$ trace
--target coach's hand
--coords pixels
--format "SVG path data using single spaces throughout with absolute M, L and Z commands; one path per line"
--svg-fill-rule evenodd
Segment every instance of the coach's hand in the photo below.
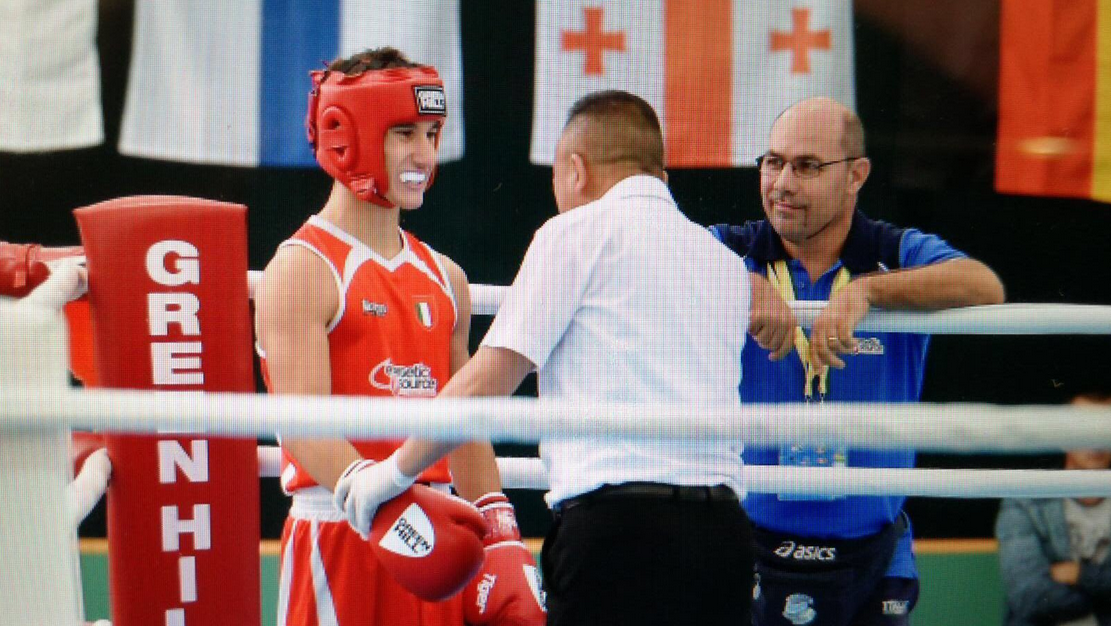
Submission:
M 513 507 L 504 493 L 492 493 L 479 498 L 475 503 L 491 528 L 483 540 L 486 558 L 482 568 L 463 591 L 464 617 L 469 626 L 542 626 L 546 620 L 546 611 L 535 561 L 521 539 Z
M 788 355 L 794 347 L 796 328 L 798 323 L 795 314 L 766 278 L 756 273 L 749 272 L 752 288 L 752 295 L 750 305 L 749 333 L 759 346 L 769 351 L 769 360 L 776 361 Z
M 855 353 L 857 342 L 853 336 L 854 330 L 870 309 L 867 293 L 867 277 L 862 277 L 851 281 L 831 297 L 827 305 L 815 320 L 810 337 L 810 360 L 817 369 L 827 365 L 841 370 L 846 364 L 838 355 Z
M 378 507 L 401 494 L 415 482 L 415 477 L 406 476 L 399 470 L 395 457 L 391 456 L 381 462 L 364 459 L 351 463 L 341 475 L 334 488 L 334 504 L 345 513 L 349 524 L 355 532 L 365 539 L 369 536 L 370 526 Z

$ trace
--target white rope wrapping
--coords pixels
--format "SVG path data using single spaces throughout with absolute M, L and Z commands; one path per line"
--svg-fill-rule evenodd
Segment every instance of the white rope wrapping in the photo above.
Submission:
M 66 497 L 71 503 L 73 514 L 72 522 L 75 528 L 85 519 L 103 496 L 106 490 L 112 471 L 112 465 L 105 448 L 100 448 L 90 454 L 72 483 L 67 486 Z
M 81 579 L 73 524 L 75 505 L 67 496 L 67 487 L 72 477 L 68 431 L 57 427 L 37 427 L 36 420 L 29 416 L 20 432 L 0 432 L 0 556 L 4 564 L 0 569 L 0 624 L 78 624 L 81 613 Z M 44 306 L 36 300 L 20 302 L 0 297 L 0 405 L 5 404 L 10 391 L 34 389 L 42 396 L 70 391 L 67 369 L 65 324 L 58 308 Z
M 1039 452 L 1086 448 L 1111 448 L 1111 409 L 1067 406 L 1026 406 L 1006 407 L 984 404 L 882 404 L 850 403 L 745 405 L 734 407 L 663 404 L 617 404 L 541 401 L 534 398 L 484 398 L 402 402 L 382 398 L 216 393 L 169 393 L 117 390 L 67 390 L 45 394 L 31 389 L 9 392 L 0 406 L 0 429 L 24 429 L 35 426 L 68 428 L 110 432 L 194 432 L 250 437 L 270 436 L 393 439 L 413 436 L 446 441 L 488 440 L 498 442 L 536 443 L 543 438 L 577 438 L 699 440 L 738 441 L 750 446 L 829 445 L 870 449 L 910 449 L 964 453 Z
M 258 446 L 258 456 L 259 476 L 265 478 L 275 478 L 280 477 L 281 469 L 281 449 L 276 446 Z
M 85 293 L 87 286 L 80 273 L 79 268 L 85 261 L 84 257 L 69 257 L 48 262 L 51 272 L 45 281 L 18 302 L 19 306 L 36 306 L 59 312 L 67 303 L 80 297 Z

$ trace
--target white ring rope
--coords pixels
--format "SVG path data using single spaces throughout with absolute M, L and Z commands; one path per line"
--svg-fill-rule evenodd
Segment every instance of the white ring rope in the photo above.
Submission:
M 678 440 L 711 438 L 760 445 L 798 444 L 956 452 L 1028 452 L 1111 446 L 1111 411 L 1069 407 L 1000 407 L 991 405 L 829 404 L 820 406 L 770 405 L 735 408 L 652 405 L 557 404 L 520 398 L 440 401 L 421 405 L 363 398 L 272 397 L 249 394 L 170 394 L 118 391 L 73 391 L 48 395 L 14 392 L 0 409 L 0 428 L 23 429 L 30 423 L 114 431 L 149 432 L 172 430 L 266 437 L 278 431 L 289 436 L 400 437 L 412 435 L 449 440 L 483 439 L 530 443 L 549 437 L 658 438 L 661 431 Z M 968 497 L 1111 495 L 1111 472 L 992 470 L 937 470 L 874 468 L 787 468 L 775 466 L 747 466 L 745 480 L 749 491 L 791 494 Z M 857 328 L 866 332 L 910 332 L 934 334 L 1111 334 L 1111 306 L 1016 304 L 921 312 L 872 310 Z M 50 278 L 23 301 L 29 305 L 58 309 L 85 291 L 76 259 L 55 264 Z M 107 455 L 100 451 L 91 456 L 68 493 L 80 521 L 102 495 L 111 470 Z M 546 488 L 547 477 L 538 459 L 498 459 L 508 488 Z M 508 288 L 499 286 L 471 285 L 472 309 L 476 315 L 494 315 Z M 824 307 L 825 302 L 792 303 L 801 325 L 809 327 Z M 278 464 L 272 453 L 259 451 L 262 475 L 276 475 Z M 252 294 L 260 274 L 250 271 L 248 281 Z
M 1025 303 L 967 307 L 937 311 L 919 312 L 872 309 L 856 328 L 861 332 L 891 332 L 937 334 L 1016 335 L 1102 335 L 1111 334 L 1111 306 Z M 67 302 L 81 296 L 86 291 L 77 269 L 84 259 L 75 257 L 53 262 L 50 278 L 21 301 L 59 309 Z M 473 315 L 495 315 L 508 289 L 504 286 L 471 284 L 470 288 Z M 800 301 L 790 303 L 801 326 L 809 328 L 826 304 L 822 301 Z M 261 275 L 257 270 L 248 273 L 249 290 L 252 295 Z
M 1003 335 L 1111 335 L 1111 306 L 1027 303 L 967 307 L 937 311 L 921 312 L 872 309 L 856 328 L 861 332 L 891 332 L 933 334 Z M 496 313 L 509 287 L 477 284 L 470 284 L 472 314 L 491 316 Z M 799 301 L 790 303 L 802 327 L 810 328 L 826 303 L 822 301 Z M 252 295 L 262 273 L 253 270 L 249 275 L 249 284 Z
M 961 499 L 1022 497 L 1027 498 L 1058 497 L 1111 496 L 1111 471 L 919 469 L 909 468 L 812 468 L 754 465 L 744 465 L 743 484 L 747 492 L 792 495 L 833 496 L 840 495 L 885 496 L 894 495 Z M 111 463 L 103 448 L 90 455 L 78 477 L 69 488 L 79 505 L 75 526 L 84 519 L 104 494 L 111 471 Z M 498 457 L 497 464 L 504 489 L 546 490 L 549 485 L 547 471 L 540 459 L 521 457 Z M 259 475 L 262 479 L 280 476 L 280 448 L 273 446 L 258 446 Z
M 1095 305 L 1029 304 L 1005 304 L 970 307 L 924 312 L 872 309 L 856 328 L 861 332 L 890 332 L 934 334 L 1014 335 L 1111 334 L 1111 307 Z M 508 288 L 500 286 L 472 284 L 470 288 L 472 300 L 472 310 L 475 315 L 495 315 Z M 809 329 L 826 305 L 825 301 L 799 301 L 790 303 L 801 326 Z
M 829 445 L 871 449 L 909 449 L 965 453 L 1035 452 L 1088 448 L 1111 448 L 1111 409 L 1067 406 L 1000 406 L 985 404 L 883 404 L 851 403 L 742 405 L 738 407 L 679 404 L 616 404 L 544 401 L 521 397 L 398 401 L 387 398 L 273 395 L 248 393 L 169 393 L 123 390 L 62 390 L 47 392 L 26 389 L 8 392 L 0 408 L 0 429 L 23 430 L 38 427 L 137 433 L 193 432 L 246 437 L 339 437 L 359 439 L 393 439 L 413 436 L 446 441 L 488 440 L 498 442 L 535 443 L 541 439 L 590 437 L 612 439 L 721 440 L 762 446 L 801 445 Z
M 859 332 L 888 332 L 951 335 L 1111 335 L 1111 306 L 1022 303 L 1017 304 L 985 305 L 926 312 L 871 309 L 855 330 Z M 826 302 L 804 301 L 793 307 L 800 324 L 810 329 Z
M 1111 306 L 1023 303 L 979 306 L 924 312 L 871 309 L 856 329 L 861 332 L 892 332 L 934 334 L 1019 335 L 1060 335 L 1064 334 L 1101 335 L 1111 334 Z M 86 286 L 77 269 L 85 261 L 81 256 L 51 261 L 52 273 L 48 279 L 20 302 L 59 309 L 67 302 L 85 294 Z M 473 315 L 495 315 L 508 289 L 504 286 L 471 284 L 470 288 Z M 799 301 L 790 303 L 801 326 L 809 328 L 825 306 L 825 301 Z M 262 274 L 257 271 L 250 271 L 248 277 L 251 296 Z
M 759 466 L 745 465 L 745 485 L 753 492 L 788 494 L 847 495 L 879 496 L 893 495 L 958 498 L 1050 497 L 1111 496 L 1111 470 L 1098 471 L 1058 470 L 992 470 L 889 468 L 838 467 L 834 468 Z
M 895 495 L 946 498 L 971 498 L 1111 496 L 1111 471 L 1041 470 L 991 470 L 839 467 L 835 468 L 793 467 L 745 464 L 743 471 L 743 484 L 748 492 L 824 496 L 846 495 L 885 496 Z M 508 489 L 548 489 L 548 479 L 545 467 L 539 459 L 504 457 L 496 459 L 504 487 Z

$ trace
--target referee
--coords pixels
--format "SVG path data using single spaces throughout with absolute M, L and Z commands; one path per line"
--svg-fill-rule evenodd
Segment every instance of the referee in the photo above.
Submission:
M 512 394 L 529 371 L 538 370 L 540 400 L 624 403 L 657 402 L 735 406 L 752 285 L 742 260 L 681 213 L 667 188 L 661 130 L 656 114 L 642 98 L 617 90 L 586 95 L 573 106 L 556 149 L 552 183 L 559 212 L 536 232 L 518 274 L 477 354 L 449 382 L 441 396 L 491 396 Z M 548 470 L 551 490 L 545 497 L 556 518 L 543 546 L 542 563 L 550 624 L 748 624 L 753 574 L 752 530 L 738 500 L 742 495 L 740 444 L 726 441 L 693 442 L 563 438 L 541 441 L 540 453 Z M 450 449 L 450 444 L 410 440 L 388 461 L 373 467 L 381 479 L 365 481 L 364 506 L 373 507 L 395 495 L 403 482 Z

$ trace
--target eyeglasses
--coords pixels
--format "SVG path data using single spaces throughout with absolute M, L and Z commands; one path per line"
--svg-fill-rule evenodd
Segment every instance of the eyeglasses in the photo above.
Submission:
M 837 160 L 822 162 L 812 157 L 799 157 L 789 161 L 780 156 L 768 152 L 756 158 L 756 162 L 761 174 L 770 176 L 778 175 L 788 163 L 797 177 L 805 179 L 817 177 L 825 167 L 835 164 L 860 159 L 865 157 L 849 157 Z

